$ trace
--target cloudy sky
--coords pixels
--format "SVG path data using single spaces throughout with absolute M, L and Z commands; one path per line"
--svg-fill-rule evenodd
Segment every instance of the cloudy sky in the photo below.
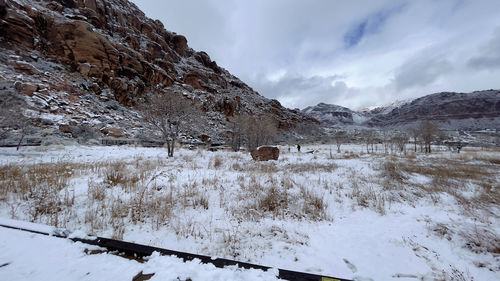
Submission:
M 211 58 L 266 97 L 279 100 L 283 105 L 292 108 L 302 108 L 322 102 L 335 104 L 357 109 L 413 98 L 441 91 L 456 91 L 467 92 L 486 89 L 500 89 L 500 0 L 422 0 L 416 1 L 394 0 L 250 0 L 192 0 L 174 1 L 132 0 L 151 18 L 161 20 L 167 29 L 186 36 L 190 47 L 208 52 Z

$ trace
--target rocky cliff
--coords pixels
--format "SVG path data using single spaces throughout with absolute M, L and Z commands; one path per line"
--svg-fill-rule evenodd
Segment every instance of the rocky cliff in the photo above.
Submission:
M 144 133 L 140 117 L 134 109 L 146 93 L 169 94 L 178 93 L 196 102 L 197 109 L 203 111 L 205 125 L 198 128 L 199 133 L 223 140 L 225 136 L 228 119 L 235 115 L 244 114 L 254 116 L 267 115 L 274 119 L 283 133 L 301 123 L 314 123 L 313 119 L 304 116 L 301 112 L 286 109 L 277 101 L 264 98 L 226 70 L 220 67 L 204 52 L 197 52 L 190 48 L 184 36 L 166 30 L 161 22 L 147 18 L 135 5 L 125 0 L 0 0 L 0 87 L 2 95 L 19 94 L 26 100 L 27 106 L 26 114 L 38 121 L 41 136 L 55 134 L 72 137 L 83 127 L 92 134 L 116 137 L 134 137 Z
M 403 129 L 417 126 L 423 121 L 427 120 L 433 122 L 441 128 L 451 130 L 457 130 L 500 129 L 500 90 L 487 90 L 470 93 L 456 93 L 450 92 L 436 93 L 409 101 L 402 102 L 385 107 L 378 107 L 373 110 L 366 110 L 359 112 L 334 105 L 321 104 L 303 109 L 304 113 L 319 120 L 325 127 L 347 127 L 352 126 L 361 128 L 372 127 L 391 129 Z

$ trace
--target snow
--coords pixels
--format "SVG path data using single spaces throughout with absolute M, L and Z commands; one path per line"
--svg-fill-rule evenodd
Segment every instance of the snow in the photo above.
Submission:
M 19 152 L 12 148 L 0 148 L 0 165 L 19 165 L 25 167 L 35 164 L 79 163 L 93 167 L 91 173 L 75 170 L 65 189 L 76 198 L 73 206 L 59 221 L 77 237 L 92 235 L 112 237 L 116 231 L 106 211 L 119 201 L 132 202 L 135 195 L 122 186 L 108 186 L 103 179 L 106 165 L 124 162 L 130 175 L 145 168 L 152 171 L 141 186 L 148 190 L 147 196 L 173 194 L 175 202 L 169 205 L 170 214 L 157 224 L 148 216 L 133 223 L 128 212 L 117 220 L 123 222 L 123 240 L 169 249 L 237 260 L 273 267 L 357 280 L 449 280 L 457 272 L 470 280 L 500 280 L 500 257 L 484 251 L 474 252 L 467 248 L 467 241 L 458 234 L 475 229 L 487 230 L 495 234 L 500 232 L 500 208 L 487 208 L 488 215 L 472 215 L 459 206 L 455 197 L 445 192 L 436 193 L 431 197 L 419 197 L 416 187 L 432 185 L 433 179 L 427 175 L 410 172 L 402 190 L 386 191 L 379 165 L 394 158 L 403 163 L 432 163 L 436 161 L 459 161 L 497 172 L 495 177 L 484 178 L 482 184 L 491 183 L 491 188 L 497 188 L 500 174 L 498 165 L 487 165 L 486 159 L 498 157 L 498 152 L 472 151 L 458 155 L 439 149 L 431 156 L 417 155 L 413 158 L 395 155 L 365 154 L 363 145 L 343 145 L 340 153 L 329 154 L 337 147 L 304 145 L 302 151 L 315 150 L 313 154 L 286 152 L 288 147 L 280 147 L 281 155 L 278 161 L 255 163 L 248 153 L 238 152 L 177 149 L 173 158 L 168 158 L 165 148 L 81 146 L 23 147 Z M 144 265 L 107 254 L 88 255 L 82 252 L 87 246 L 61 239 L 30 234 L 13 234 L 17 231 L 0 228 L 0 263 L 12 262 L 9 266 L 0 267 L 0 280 L 17 279 L 47 280 L 53 273 L 62 280 L 113 279 L 130 279 L 139 272 L 155 273 L 154 280 L 186 279 L 201 280 L 273 280 L 276 273 L 232 268 L 218 269 L 195 261 L 184 263 L 176 258 L 153 255 Z M 279 213 L 263 212 L 252 204 L 271 186 L 286 186 L 291 208 Z M 28 208 L 31 201 L 24 201 L 12 194 L 0 201 L 0 223 L 9 219 L 32 220 Z M 326 218 L 320 219 L 302 212 L 303 189 L 325 201 Z M 475 181 L 457 182 L 456 191 L 469 200 L 479 187 Z M 89 187 L 103 187 L 107 199 L 101 203 L 90 200 Z M 50 259 L 26 255 L 17 247 L 50 253 Z M 441 223 L 450 229 L 449 233 L 441 237 L 431 230 Z M 375 199 L 360 204 L 360 197 L 372 191 Z M 42 216 L 33 221 L 49 224 L 51 218 Z M 205 197 L 207 208 L 194 204 Z M 95 227 L 88 222 L 90 214 L 95 214 Z M 108 273 L 106 264 L 117 264 Z M 79 263 L 79 269 L 63 269 Z M 161 212 L 158 206 L 150 217 Z M 59 248 L 61 252 L 50 252 L 53 247 Z M 28 223 L 19 223 L 24 226 L 37 227 Z M 385 205 L 376 207 L 383 201 Z
M 373 106 L 369 107 L 362 111 L 370 112 L 373 111 L 377 111 L 377 114 L 387 114 L 394 110 L 395 109 L 400 108 L 405 105 L 410 103 L 415 99 L 405 99 L 401 100 L 397 100 L 393 102 L 383 105 L 377 106 Z
M 10 227 L 23 229 L 49 234 L 53 233 L 56 229 L 55 227 L 51 226 L 22 221 L 5 218 L 0 218 L 0 225 L 10 226 Z
M 190 278 L 194 280 L 277 280 L 275 270 L 264 271 L 260 270 L 246 270 L 233 266 L 220 269 L 210 264 L 203 264 L 198 260 L 184 262 L 179 258 L 168 256 L 161 256 L 156 252 L 143 263 L 103 252 L 101 248 L 71 241 L 66 239 L 58 238 L 9 229 L 0 227 L 0 280 L 65 280 L 69 281 L 76 280 L 130 280 L 139 273 L 147 274 L 154 273 L 153 277 L 148 280 L 186 280 Z M 91 254 L 95 250 L 98 254 Z
M 370 118 L 357 113 L 353 113 L 353 119 L 354 123 L 359 124 L 361 124 L 369 120 Z

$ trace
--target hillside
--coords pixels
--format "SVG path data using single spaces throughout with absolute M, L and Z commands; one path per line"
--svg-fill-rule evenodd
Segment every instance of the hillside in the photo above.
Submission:
M 423 120 L 429 120 L 436 124 L 441 128 L 450 129 L 476 130 L 479 129 L 500 129 L 500 90 L 488 90 L 469 93 L 460 93 L 446 92 L 433 94 L 425 96 L 404 104 L 394 109 L 387 113 L 374 115 L 367 124 L 371 126 L 386 127 L 410 127 Z
M 309 106 L 302 110 L 303 113 L 314 118 L 319 121 L 322 125 L 327 126 L 332 126 L 343 125 L 341 126 L 358 125 L 363 124 L 368 119 L 365 114 L 356 112 L 348 108 L 336 105 L 327 104 L 323 103 L 319 103 L 318 105 L 314 106 Z
M 3 101 L 9 95 L 20 95 L 26 102 L 26 114 L 36 123 L 33 135 L 44 140 L 51 138 L 81 138 L 83 133 L 95 138 L 104 136 L 124 138 L 143 137 L 149 133 L 134 108 L 143 102 L 144 95 L 148 93 L 167 95 L 174 93 L 181 94 L 195 102 L 198 111 L 203 112 L 203 117 L 198 120 L 188 138 L 196 138 L 201 134 L 210 136 L 214 140 L 225 141 L 227 120 L 235 115 L 266 116 L 276 121 L 281 132 L 285 134 L 299 123 L 315 122 L 299 112 L 283 108 L 278 101 L 266 99 L 236 77 L 217 65 L 205 52 L 198 52 L 190 48 L 185 37 L 165 29 L 162 23 L 148 18 L 133 4 L 125 0 L 62 0 L 58 1 L 0 0 L 0 87 Z
M 321 103 L 313 107 L 305 108 L 302 112 L 319 120 L 324 127 L 348 127 L 353 125 L 357 127 L 373 127 L 391 129 L 402 129 L 414 126 L 425 120 L 431 121 L 443 129 L 454 130 L 500 129 L 500 90 L 487 90 L 468 93 L 456 93 L 450 92 L 436 93 L 412 100 L 393 104 L 359 112 L 335 105 L 329 105 Z

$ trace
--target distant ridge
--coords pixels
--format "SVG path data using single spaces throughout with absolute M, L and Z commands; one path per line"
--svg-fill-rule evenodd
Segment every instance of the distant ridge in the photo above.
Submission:
M 431 121 L 443 129 L 454 130 L 461 130 L 500 129 L 500 90 L 486 90 L 469 93 L 444 92 L 432 94 L 412 100 L 397 102 L 384 107 L 379 107 L 358 112 L 340 106 L 321 103 L 315 106 L 305 108 L 302 112 L 316 119 L 325 127 L 347 127 L 401 129 L 417 126 L 421 122 L 425 120 Z

